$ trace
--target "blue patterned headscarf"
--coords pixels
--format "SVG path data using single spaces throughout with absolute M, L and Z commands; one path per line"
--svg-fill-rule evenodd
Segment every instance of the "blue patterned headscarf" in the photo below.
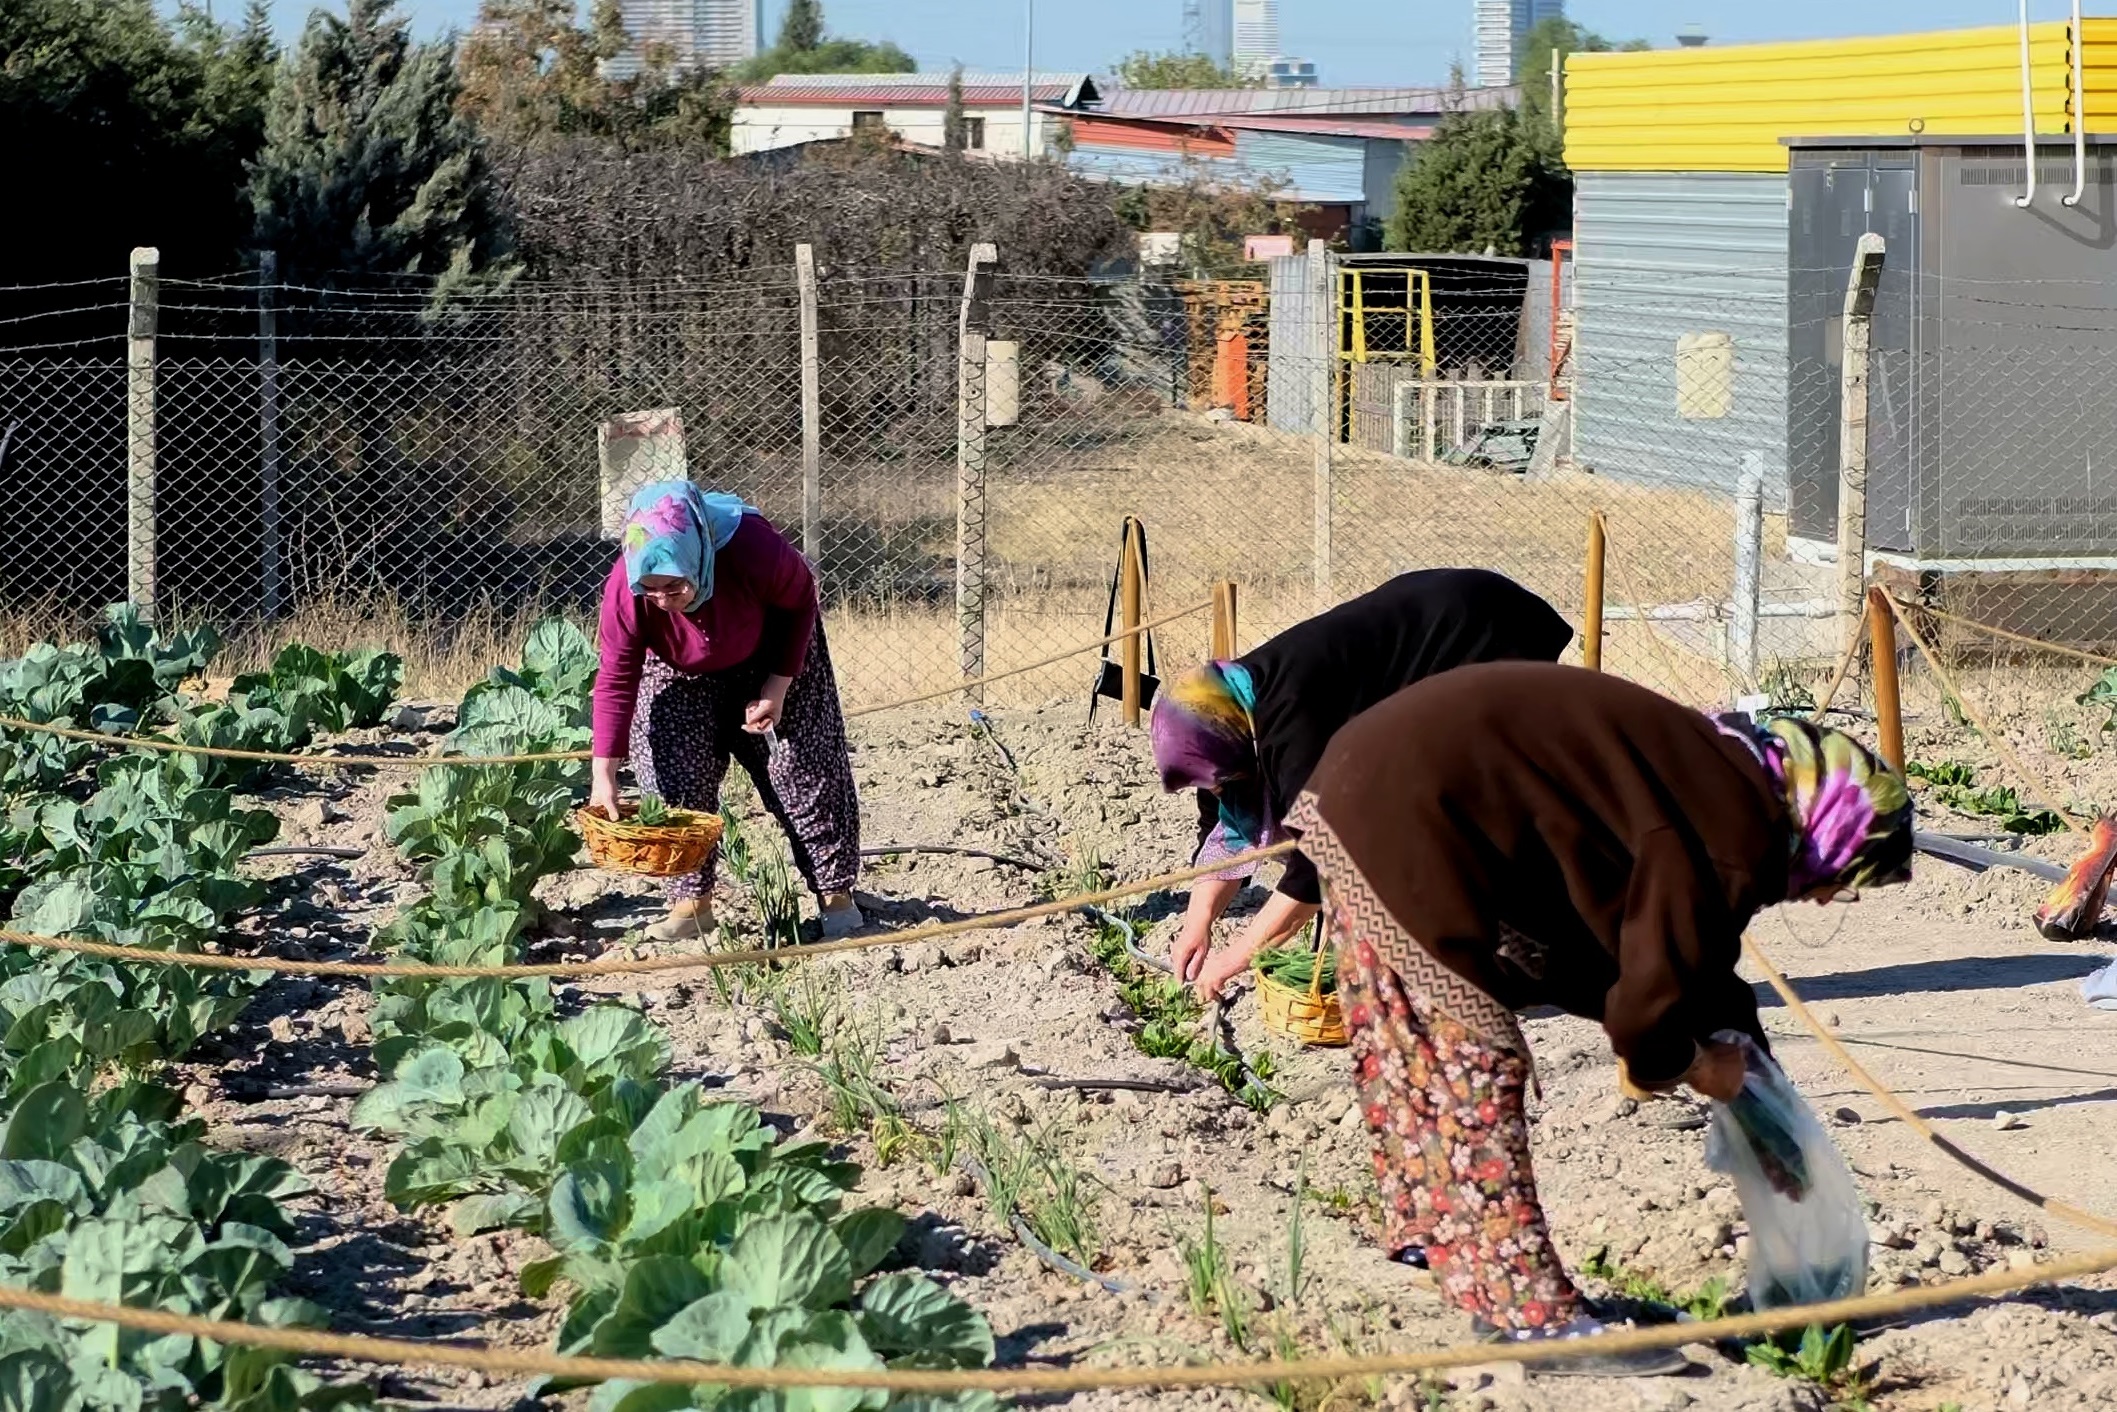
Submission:
M 714 557 L 733 537 L 750 507 L 737 496 L 702 492 L 688 480 L 654 482 L 641 487 L 632 497 L 621 540 L 629 585 L 634 594 L 642 593 L 642 579 L 654 575 L 682 577 L 698 590 L 693 608 L 711 598 L 714 587 Z

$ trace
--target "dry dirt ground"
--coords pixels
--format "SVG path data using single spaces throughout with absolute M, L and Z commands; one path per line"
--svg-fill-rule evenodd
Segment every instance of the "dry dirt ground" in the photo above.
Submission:
M 1091 958 L 1089 924 L 1070 916 L 932 945 L 861 952 L 779 972 L 780 1007 L 825 1015 L 826 1053 L 865 1045 L 878 1083 L 923 1133 L 944 1130 L 943 1094 L 1053 1155 L 1088 1195 L 1098 1273 L 1129 1288 L 1116 1294 L 1045 1269 L 931 1145 L 880 1155 L 869 1132 L 842 1134 L 867 1173 L 859 1200 L 896 1205 L 914 1219 L 906 1256 L 941 1274 L 991 1318 L 1005 1362 L 1051 1367 L 1240 1357 L 1220 1322 L 1188 1304 L 1182 1244 L 1200 1239 L 1208 1199 L 1248 1313 L 1249 1354 L 1436 1349 L 1469 1335 L 1416 1274 L 1382 1260 L 1367 1236 L 1369 1156 L 1340 1051 L 1303 1051 L 1263 1033 L 1252 999 L 1234 1007 L 1240 1045 L 1273 1053 L 1285 1102 L 1260 1118 L 1178 1061 L 1149 1059 L 1132 1045 L 1115 983 Z M 2101 1126 L 2117 1096 L 2116 1016 L 2086 1008 L 2077 981 L 2110 957 L 2109 943 L 2048 944 L 2027 923 L 2044 885 L 2016 872 L 1973 874 L 1928 860 L 1913 883 L 1840 908 L 1767 914 L 1753 934 L 1871 1067 L 1946 1133 L 2034 1187 L 2101 1211 L 2117 1210 L 2117 1176 Z M 547 1346 L 557 1305 L 522 1298 L 512 1280 L 540 1243 L 517 1234 L 454 1240 L 440 1214 L 395 1212 L 381 1196 L 387 1149 L 346 1127 L 352 1097 L 369 1084 L 363 987 L 290 980 L 264 991 L 240 1024 L 198 1053 L 184 1075 L 220 1141 L 281 1153 L 312 1180 L 294 1290 L 330 1306 L 345 1330 Z M 896 712 L 857 722 L 855 756 L 869 846 L 954 843 L 1030 858 L 1098 859 L 1116 878 L 1147 876 L 1185 862 L 1192 805 L 1155 787 L 1142 733 L 1086 723 L 1078 701 L 993 713 L 990 735 L 943 706 Z M 1532 1110 L 1540 1186 L 1560 1244 L 1576 1266 L 1593 1254 L 1678 1292 L 1741 1278 L 1745 1226 L 1731 1187 L 1703 1164 L 1702 1112 L 1689 1102 L 1623 1103 L 1598 1027 L 1562 1016 L 1528 1021 L 1544 1091 Z M 2094 1240 L 1979 1182 L 1890 1120 L 1768 999 L 1765 1014 L 1781 1059 L 1840 1141 L 1872 1206 L 1874 1287 L 1924 1282 L 2090 1248 Z M 2102 1278 L 2004 1301 L 1976 1301 L 1862 1341 L 1871 1407 L 1909 1412 L 2117 1406 L 2117 1281 Z M 262 946 L 288 956 L 350 957 L 418 884 L 379 832 L 390 779 L 295 783 L 267 794 L 295 841 L 365 847 L 358 862 L 269 861 L 281 879 L 274 908 L 250 923 Z M 1824 1394 L 1700 1345 L 1689 1377 L 1626 1383 L 1537 1378 L 1494 1365 L 1430 1381 L 1299 1389 L 1298 1406 L 1484 1409 L 1679 1408 L 1785 1412 L 1829 1406 Z M 760 1103 L 782 1130 L 834 1131 L 828 1094 L 753 972 L 731 999 L 697 972 L 632 992 L 676 1040 L 676 1070 Z M 887 926 L 1024 902 L 1037 895 L 1038 873 L 989 860 L 901 852 L 874 860 L 861 897 Z M 654 901 L 636 882 L 583 870 L 547 881 L 561 923 L 538 955 L 575 958 L 633 942 Z M 527 1384 L 409 1371 L 388 1377 L 386 1393 L 426 1407 L 512 1407 Z M 1271 1406 L 1260 1392 L 1090 1393 L 1045 1404 L 1092 1408 Z M 1183 1092 L 1051 1089 L 1052 1078 L 1158 1080 Z M 722 909 L 738 944 L 756 935 L 749 901 L 723 877 Z M 1289 1228 L 1298 1199 L 1306 1248 L 1298 1292 L 1290 1287 Z M 1144 926 L 1181 908 L 1166 894 L 1136 904 Z

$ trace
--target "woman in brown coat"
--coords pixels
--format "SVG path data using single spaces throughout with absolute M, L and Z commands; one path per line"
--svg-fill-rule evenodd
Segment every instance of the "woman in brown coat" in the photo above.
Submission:
M 1364 1115 L 1374 1135 L 1387 1245 L 1400 1260 L 1431 1265 L 1443 1294 L 1498 1338 L 1572 1337 L 1599 1329 L 1558 1257 L 1536 1195 L 1523 1099 L 1531 1061 L 1514 1012 L 1545 1003 L 1601 1022 L 1636 1085 L 1662 1091 L 1683 1084 L 1723 1100 L 1741 1089 L 1743 1050 L 1712 1037 L 1731 1030 L 1763 1041 L 1752 988 L 1735 973 L 1743 930 L 1758 910 L 1792 898 L 1822 901 L 1909 876 L 1910 805 L 1901 782 L 1849 736 L 1797 720 L 1710 719 L 1615 677 L 1539 662 L 1465 666 L 1406 688 L 1341 728 L 1286 821 L 1322 877 Z M 1618 1376 L 1680 1371 L 1681 1356 L 1655 1352 L 1537 1364 L 1538 1370 Z

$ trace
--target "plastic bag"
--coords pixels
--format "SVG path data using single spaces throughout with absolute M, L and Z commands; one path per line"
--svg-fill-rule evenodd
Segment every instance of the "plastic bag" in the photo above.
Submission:
M 1869 1238 L 1861 1202 L 1850 1169 L 1810 1109 L 1780 1068 L 1746 1036 L 1724 1031 L 1714 1039 L 1743 1047 L 1748 1071 L 1742 1091 L 1732 1104 L 1714 1101 L 1706 1151 L 1707 1167 L 1733 1177 L 1749 1228 L 1749 1292 L 1752 1309 L 1761 1310 L 1854 1296 L 1866 1292 Z

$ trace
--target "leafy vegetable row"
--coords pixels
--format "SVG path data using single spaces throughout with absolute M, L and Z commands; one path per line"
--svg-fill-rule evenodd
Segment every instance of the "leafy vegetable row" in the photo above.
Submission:
M 914 1269 L 882 1272 L 904 1229 L 894 1211 L 841 1209 L 860 1173 L 821 1143 L 780 1142 L 750 1105 L 711 1101 L 697 1084 L 670 1084 L 668 1039 L 630 1005 L 603 999 L 571 1015 L 546 980 L 391 981 L 379 985 L 372 1025 L 378 1069 L 391 1076 L 356 1105 L 355 1124 L 399 1139 L 386 1179 L 389 1198 L 408 1208 L 449 1204 L 459 1234 L 509 1225 L 541 1234 L 556 1254 L 520 1273 L 525 1293 L 541 1298 L 562 1284 L 571 1292 L 559 1349 L 615 1357 L 685 1356 L 750 1366 L 947 1368 L 987 1365 L 995 1352 L 989 1326 L 972 1308 Z M 541 915 L 531 891 L 540 878 L 572 865 L 576 844 L 565 818 L 583 783 L 577 761 L 432 770 L 389 806 L 388 835 L 421 866 L 428 888 L 379 938 L 398 954 L 442 962 L 518 962 Z M 465 697 L 449 748 L 468 755 L 570 751 L 584 744 L 595 654 L 585 635 L 555 620 L 532 631 L 519 670 L 502 669 Z M 595 1412 L 654 1412 L 678 1406 L 807 1409 L 993 1407 L 993 1398 L 929 1399 L 840 1390 L 734 1393 L 722 1388 L 606 1383 L 592 1397 Z
M 149 1080 L 155 1069 L 240 1012 L 261 976 L 110 964 L 69 954 L 0 950 L 0 1280 L 75 1297 L 278 1325 L 326 1323 L 323 1310 L 269 1293 L 291 1266 L 292 1225 L 280 1203 L 307 1185 L 278 1159 L 219 1153 L 201 1143 L 202 1123 L 180 1120 L 181 1097 Z M 221 782 L 235 773 L 196 757 L 123 755 L 96 761 L 93 746 L 22 732 L 0 744 L 0 897 L 24 929 L 87 935 L 134 946 L 197 951 L 263 894 L 236 866 L 244 853 L 277 833 L 270 813 L 239 808 Z M 39 645 L 0 669 L 0 711 L 30 719 L 118 733 L 153 732 L 189 739 L 241 721 L 244 744 L 277 749 L 306 742 L 314 731 L 379 721 L 400 675 L 397 660 L 378 653 L 343 657 L 290 647 L 269 674 L 238 679 L 227 704 L 199 703 L 180 689 L 211 662 L 220 640 L 208 630 L 165 636 L 119 607 L 91 645 Z M 275 1354 L 8 1313 L 0 1318 L 0 1400 L 27 1408 L 172 1411 L 197 1406 L 256 1412 L 320 1409 L 372 1400 L 366 1386 L 328 1387 Z

